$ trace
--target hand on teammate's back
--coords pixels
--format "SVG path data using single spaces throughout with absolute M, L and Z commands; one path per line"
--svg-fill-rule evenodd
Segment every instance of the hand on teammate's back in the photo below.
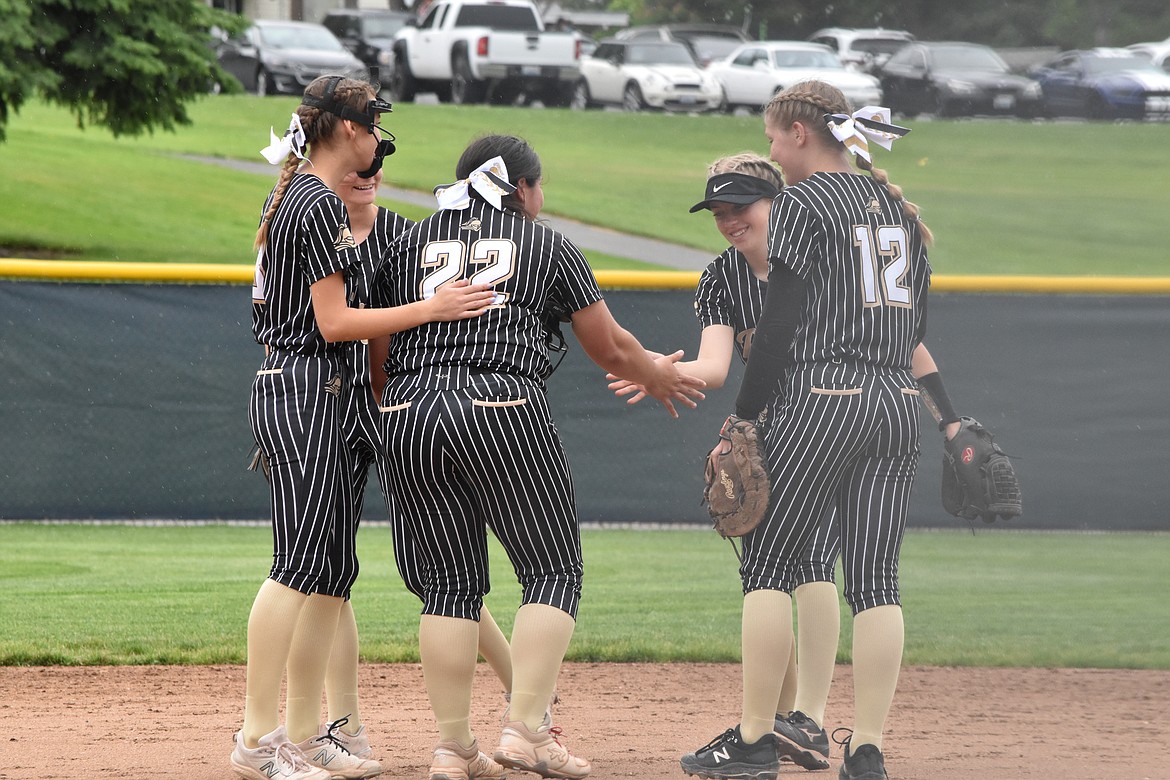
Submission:
M 438 289 L 428 301 L 432 308 L 432 321 L 447 321 L 465 319 L 478 316 L 484 313 L 495 297 L 490 285 L 484 284 L 471 285 L 468 280 L 464 279 L 450 283 Z
M 702 379 L 679 372 L 676 365 L 683 355 L 684 351 L 680 350 L 672 354 L 661 356 L 653 361 L 656 368 L 654 378 L 644 386 L 645 392 L 659 401 L 674 418 L 679 416 L 673 403 L 678 402 L 695 409 L 698 400 L 703 400 L 706 396 L 700 391 L 707 385 Z

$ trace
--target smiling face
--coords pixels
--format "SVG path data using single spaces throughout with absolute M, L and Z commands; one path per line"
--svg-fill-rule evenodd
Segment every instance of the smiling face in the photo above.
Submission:
M 380 169 L 372 178 L 361 178 L 354 172 L 348 173 L 342 180 L 337 189 L 337 193 L 349 209 L 357 207 L 368 206 L 374 203 L 377 195 L 377 190 L 383 179 L 383 173 Z
M 772 201 L 766 198 L 762 198 L 748 205 L 739 205 L 721 202 L 711 204 L 710 209 L 714 217 L 717 228 L 728 242 L 747 257 L 755 258 L 767 255 L 769 213 Z

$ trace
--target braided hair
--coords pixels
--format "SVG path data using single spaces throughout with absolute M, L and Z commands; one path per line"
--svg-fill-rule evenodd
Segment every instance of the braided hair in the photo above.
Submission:
M 764 114 L 766 121 L 778 127 L 787 128 L 797 121 L 801 121 L 812 134 L 819 137 L 826 144 L 840 145 L 839 141 L 835 138 L 824 119 L 825 114 L 852 114 L 852 108 L 840 90 L 824 82 L 811 80 L 798 83 L 776 94 L 765 107 Z M 892 198 L 901 203 L 904 212 L 909 219 L 917 223 L 924 243 L 930 245 L 933 241 L 933 234 L 920 217 L 920 210 L 918 206 L 905 198 L 901 187 L 891 182 L 886 171 L 873 166 L 871 162 L 860 156 L 854 155 L 855 163 L 876 181 L 885 186 Z
M 742 152 L 737 154 L 725 156 L 715 161 L 708 166 L 708 178 L 719 174 L 730 173 L 738 173 L 759 178 L 775 185 L 777 189 L 783 189 L 784 183 L 782 173 L 773 162 L 753 152 Z
M 306 145 L 311 147 L 314 143 L 330 138 L 341 120 L 339 116 L 319 108 L 301 103 L 296 111 L 305 134 Z M 302 161 L 291 150 L 281 168 L 271 202 L 263 215 L 256 236 L 253 249 L 257 251 L 266 244 L 270 222 L 283 199 L 286 190 Z M 340 79 L 334 88 L 333 100 L 361 111 L 374 96 L 372 86 L 367 82 L 350 79 Z M 321 76 L 309 84 L 304 91 L 305 96 L 322 97 L 332 76 Z

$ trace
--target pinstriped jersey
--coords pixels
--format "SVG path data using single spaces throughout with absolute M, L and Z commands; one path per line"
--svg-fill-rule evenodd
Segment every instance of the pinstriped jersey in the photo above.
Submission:
M 695 292 L 694 307 L 702 329 L 712 325 L 725 325 L 733 328 L 735 347 L 743 362 L 747 361 L 755 328 L 760 316 L 768 282 L 757 277 L 740 251 L 733 247 L 729 247 L 724 253 L 711 262 L 702 272 Z
M 901 204 L 890 196 L 885 186 L 862 174 L 819 172 L 799 183 L 786 187 L 772 204 L 769 246 L 770 262 L 784 264 L 807 282 L 807 295 L 792 349 L 795 363 L 820 363 L 837 359 L 889 368 L 909 369 L 932 272 L 917 223 L 906 217 Z
M 383 256 L 393 241 L 413 225 L 413 221 L 385 208 L 379 207 L 374 224 L 368 237 L 357 247 L 362 260 L 347 270 L 346 277 L 347 304 L 354 309 L 372 306 L 373 284 Z M 354 387 L 370 387 L 368 349 L 365 341 L 349 342 L 345 351 L 349 377 Z
M 291 180 L 269 226 L 267 242 L 258 255 L 253 290 L 253 333 L 258 343 L 307 355 L 323 355 L 331 350 L 319 331 L 311 306 L 310 285 L 333 273 L 343 271 L 361 261 L 350 230 L 344 203 L 316 176 L 298 173 Z M 266 212 L 274 196 L 270 193 L 264 207 Z
M 465 210 L 442 210 L 416 224 L 394 243 L 384 259 L 376 293 L 382 306 L 399 306 L 430 297 L 440 285 L 464 278 L 494 286 L 495 303 L 481 317 L 449 322 L 431 322 L 394 335 L 386 365 L 392 386 L 417 385 L 441 390 L 477 385 L 482 375 L 511 377 L 516 383 L 543 387 L 549 364 L 542 314 L 554 303 L 573 313 L 603 298 L 588 262 L 576 246 L 560 233 L 508 211 L 499 211 L 477 198 Z

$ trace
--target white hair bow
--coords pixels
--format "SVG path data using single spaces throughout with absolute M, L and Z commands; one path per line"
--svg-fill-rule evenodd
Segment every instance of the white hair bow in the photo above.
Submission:
M 304 160 L 303 150 L 306 144 L 306 137 L 298 115 L 294 112 L 288 129 L 282 138 L 278 139 L 270 127 L 270 145 L 261 150 L 261 154 L 273 165 L 281 164 L 288 156 L 290 152 L 296 155 L 297 159 Z
M 907 134 L 911 129 L 891 124 L 891 113 L 889 108 L 875 106 L 865 106 L 849 116 L 842 114 L 827 114 L 824 119 L 833 135 L 855 154 L 871 162 L 868 143 L 870 139 L 887 150 L 891 150 L 893 141 Z
M 434 189 L 440 210 L 461 210 L 470 205 L 470 189 L 473 188 L 497 210 L 502 210 L 502 197 L 515 192 L 516 187 L 509 183 L 507 167 L 501 157 L 496 156 L 483 163 L 465 179 L 449 185 L 440 185 Z

